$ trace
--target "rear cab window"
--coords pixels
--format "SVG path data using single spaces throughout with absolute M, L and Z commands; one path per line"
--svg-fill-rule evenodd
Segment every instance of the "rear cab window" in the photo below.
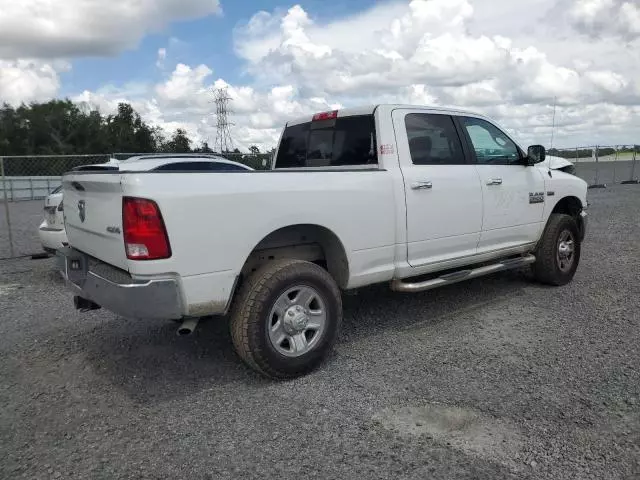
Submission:
M 275 165 L 275 169 L 292 168 L 352 167 L 357 166 L 376 166 L 378 162 L 376 148 L 375 123 L 373 114 L 336 117 L 337 113 L 330 112 L 329 118 L 322 118 L 299 124 L 288 126 L 284 130 L 277 154 Z

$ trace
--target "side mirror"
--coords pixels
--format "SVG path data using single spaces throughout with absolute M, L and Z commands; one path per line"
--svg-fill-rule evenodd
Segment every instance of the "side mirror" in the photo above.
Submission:
M 544 146 L 540 145 L 533 145 L 528 147 L 528 158 L 533 159 L 534 163 L 539 163 L 545 161 L 546 157 L 546 151 Z

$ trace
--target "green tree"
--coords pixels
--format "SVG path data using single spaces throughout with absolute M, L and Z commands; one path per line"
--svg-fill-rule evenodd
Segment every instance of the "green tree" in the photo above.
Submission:
M 158 141 L 157 132 L 146 124 L 130 104 L 124 103 L 119 103 L 117 114 L 107 117 L 106 122 L 108 140 L 111 151 L 122 152 L 134 152 L 147 153 L 156 151 L 158 148 L 157 139 Z
M 9 155 L 23 155 L 28 154 L 29 132 L 29 126 L 25 118 L 17 112 L 14 108 L 7 104 L 3 104 L 0 110 L 0 154 Z
M 196 152 L 201 153 L 214 153 L 212 149 L 209 147 L 208 142 L 204 141 L 198 149 L 196 149 Z
M 84 157 L 50 160 L 46 162 L 11 162 L 12 174 L 25 175 L 58 174 L 73 166 L 92 161 L 103 161 L 108 153 L 148 153 L 164 151 L 180 153 L 191 152 L 191 142 L 185 130 L 179 129 L 167 140 L 161 127 L 148 125 L 129 103 L 120 103 L 115 113 L 106 116 L 93 109 L 87 104 L 76 104 L 68 99 L 19 105 L 0 104 L 0 155 L 64 155 L 97 154 L 94 160 Z M 206 141 L 199 149 L 204 152 L 212 152 Z M 120 159 L 127 155 L 118 155 Z
M 163 148 L 164 151 L 172 153 L 191 153 L 191 140 L 187 137 L 187 132 L 183 129 L 178 128 L 172 137 L 171 140 L 166 143 Z
M 249 150 L 251 154 L 256 155 L 260 154 L 260 151 L 258 147 L 254 145 L 253 145 L 249 147 Z

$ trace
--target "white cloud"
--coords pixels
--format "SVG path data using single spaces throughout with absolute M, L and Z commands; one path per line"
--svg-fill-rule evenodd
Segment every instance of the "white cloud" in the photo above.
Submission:
M 261 12 L 240 31 L 238 52 L 248 60 L 250 72 L 270 83 L 295 80 L 296 85 L 313 94 L 330 94 L 337 96 L 365 92 L 381 95 L 415 83 L 444 88 L 445 96 L 456 92 L 451 88 L 460 87 L 470 105 L 480 105 L 493 96 L 474 100 L 469 95 L 469 85 L 491 83 L 501 99 L 523 103 L 548 102 L 556 96 L 562 103 L 579 103 L 591 98 L 603 89 L 601 79 L 583 74 L 567 65 L 559 65 L 550 60 L 546 53 L 531 45 L 521 47 L 513 40 L 500 35 L 475 35 L 470 33 L 469 25 L 475 11 L 470 0 L 414 0 L 400 9 L 396 3 L 387 7 L 396 17 L 381 15 L 382 7 L 375 9 L 376 15 L 364 14 L 370 22 L 368 31 L 376 34 L 365 42 L 351 40 L 350 45 L 357 44 L 361 48 L 343 47 L 345 39 L 340 33 L 345 29 L 345 20 L 335 24 L 315 25 L 300 6 L 293 7 L 280 17 L 278 34 L 272 33 L 276 23 L 273 16 Z M 624 82 L 621 73 L 611 72 Z M 354 24 L 360 26 L 360 20 L 353 20 Z M 524 25 L 528 16 L 519 21 Z
M 594 36 L 613 35 L 629 41 L 640 37 L 640 5 L 637 1 L 621 0 L 574 0 L 573 4 L 569 11 L 569 17 L 575 27 L 584 33 Z
M 235 145 L 246 151 L 250 145 L 256 145 L 265 150 L 272 148 L 277 141 L 286 120 L 314 111 L 336 108 L 341 105 L 331 104 L 322 98 L 301 99 L 298 90 L 292 85 L 277 86 L 263 91 L 250 86 L 231 85 L 221 79 L 214 79 L 212 70 L 205 65 L 191 66 L 179 63 L 166 80 L 156 85 L 130 85 L 124 88 L 105 87 L 95 92 L 86 91 L 73 97 L 74 101 L 108 114 L 115 112 L 119 102 L 129 102 L 138 113 L 148 122 L 163 129 L 169 134 L 179 127 L 187 130 L 196 144 L 206 141 L 213 147 L 216 135 L 215 106 L 213 100 L 213 89 L 226 87 L 231 99 L 231 121 L 235 124 L 232 128 Z
M 9 61 L 0 59 L 0 104 L 5 103 L 13 105 L 35 101 L 46 101 L 56 96 L 60 87 L 59 72 L 70 68 L 65 62 L 59 62 L 46 63 L 41 61 L 21 59 Z
M 165 48 L 159 48 L 157 52 L 157 56 L 156 65 L 159 68 L 164 68 L 165 61 L 167 56 L 167 49 Z
M 184 64 L 178 64 L 169 79 L 164 83 L 157 86 L 156 91 L 158 96 L 168 107 L 175 106 L 185 109 L 194 109 L 198 110 L 206 106 L 207 87 L 205 85 L 205 80 L 214 72 L 205 65 L 200 65 L 194 68 Z
M 585 21 L 601 18 L 604 10 L 598 3 L 609 4 L 623 13 L 609 13 L 622 26 L 635 16 L 636 4 L 615 0 L 531 0 L 520 2 L 500 0 L 414 0 L 406 3 L 387 3 L 353 17 L 329 23 L 317 23 L 299 6 L 271 14 L 261 11 L 244 26 L 236 29 L 236 52 L 247 61 L 247 70 L 262 84 L 293 84 L 304 97 L 318 96 L 348 105 L 381 101 L 430 103 L 460 106 L 494 112 L 499 120 L 531 139 L 551 124 L 551 104 L 558 102 L 560 117 L 566 113 L 568 120 L 588 125 L 592 120 L 578 116 L 576 110 L 591 116 L 607 105 L 630 122 L 628 126 L 614 121 L 628 141 L 639 122 L 633 106 L 640 104 L 639 66 L 640 48 L 599 38 L 587 45 L 560 20 L 571 14 L 575 25 L 579 16 Z M 513 112 L 524 112 L 520 120 L 513 121 Z M 632 30 L 617 30 L 628 39 Z M 631 22 L 634 29 L 640 22 Z
M 66 0 L 62 1 L 46 0 L 0 0 L 0 58 L 19 58 L 23 57 L 52 58 L 94 55 L 113 55 L 125 49 L 135 47 L 144 35 L 161 30 L 172 21 L 193 19 L 221 12 L 218 0 Z
M 132 85 L 82 93 L 75 98 L 112 112 L 119 101 L 130 101 L 145 119 L 170 131 L 178 127 L 187 129 L 197 141 L 206 140 L 212 145 L 216 137 L 212 88 L 227 87 L 232 100 L 233 138 L 242 149 L 257 143 L 261 148 L 274 146 L 285 122 L 294 117 L 334 108 L 382 102 L 453 105 L 481 111 L 497 119 L 524 142 L 549 143 L 554 101 L 557 105 L 555 145 L 638 142 L 637 133 L 640 129 L 640 45 L 638 0 L 415 0 L 383 3 L 361 13 L 328 22 L 319 22 L 298 5 L 272 13 L 260 12 L 234 31 L 234 47 L 245 68 L 244 84 L 230 83 L 218 65 L 177 65 L 169 71 L 172 47 L 158 50 L 156 60 L 162 72 L 166 65 L 167 77 L 156 84 Z M 120 20 L 136 17 L 138 24 L 121 39 L 101 43 L 104 53 L 132 46 L 145 32 L 157 29 L 171 19 L 191 17 L 210 13 L 212 1 L 190 0 L 185 8 L 175 7 L 177 0 L 165 1 L 152 18 L 141 20 L 140 12 L 148 8 L 150 0 L 141 0 L 135 4 L 118 0 L 114 3 L 131 7 L 119 10 Z M 96 27 L 96 34 L 74 32 L 75 51 L 92 50 L 105 31 Z M 46 62 L 29 67 L 23 64 L 24 75 L 56 80 L 48 95 L 56 94 L 59 82 L 57 74 L 47 75 Z M 13 98 L 32 94 L 30 89 L 14 90 Z M 57 18 L 54 31 L 66 24 Z M 54 41 L 58 52 L 64 43 Z M 4 73 L 0 62 L 0 87 Z M 0 9 L 0 28 L 5 10 Z M 3 44 L 0 32 L 0 57 Z

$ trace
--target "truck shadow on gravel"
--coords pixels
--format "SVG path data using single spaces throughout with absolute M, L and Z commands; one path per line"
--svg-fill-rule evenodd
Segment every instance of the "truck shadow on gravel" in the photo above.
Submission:
M 100 324 L 92 331 L 77 337 L 78 347 L 85 355 L 95 374 L 122 391 L 135 402 L 154 403 L 187 396 L 205 389 L 237 382 L 260 383 L 262 379 L 245 368 L 233 350 L 228 329 L 228 321 L 224 318 L 213 318 L 202 322 L 190 337 L 179 337 L 175 334 L 179 324 L 174 322 L 133 321 L 117 318 Z
M 271 381 L 264 379 L 245 367 L 233 350 L 226 318 L 212 318 L 201 322 L 194 334 L 188 337 L 176 337 L 178 323 L 170 322 L 134 321 L 117 318 L 101 322 L 91 330 L 73 336 L 76 350 L 82 352 L 95 374 L 136 402 L 155 403 L 188 396 L 206 389 L 244 383 L 258 388 L 273 385 Z M 478 308 L 519 295 L 523 287 L 532 285 L 524 271 L 512 271 L 466 282 L 423 293 L 410 295 L 391 292 L 386 285 L 368 287 L 353 294 L 344 294 L 344 319 L 339 342 L 342 350 L 349 348 L 349 343 L 387 330 L 411 328 L 417 324 L 424 328 L 442 321 L 456 321 L 450 317 L 459 311 Z M 321 375 L 341 362 L 341 354 L 333 354 L 315 375 Z M 109 314 L 98 311 L 95 316 L 100 319 Z
M 344 311 L 344 319 L 342 329 L 342 341 L 347 343 L 352 339 L 374 335 L 380 330 L 411 328 L 417 324 L 428 326 L 445 320 L 459 312 L 478 308 L 522 294 L 523 287 L 543 287 L 532 282 L 529 270 L 515 270 L 497 273 L 493 275 L 459 283 L 424 292 L 411 294 L 393 292 L 385 285 L 372 286 L 361 290 L 352 295 L 347 294 L 343 297 Z

